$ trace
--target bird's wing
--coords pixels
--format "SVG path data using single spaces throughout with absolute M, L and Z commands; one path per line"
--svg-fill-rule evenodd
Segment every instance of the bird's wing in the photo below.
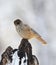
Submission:
M 39 33 L 38 33 L 34 30 L 32 28 L 30 29 L 34 32 L 33 33 L 41 37 Z
M 26 30 L 30 31 L 31 33 L 31 31 L 36 35 L 40 36 L 41 37 L 39 33 L 38 33 L 33 29 L 29 26 L 25 24 L 25 26 Z
M 25 28 L 24 29 L 28 31 L 30 31 L 31 30 L 30 26 L 29 26 L 25 24 L 24 25 Z
M 46 44 L 46 41 L 41 37 L 42 36 L 30 27 L 31 26 L 25 25 L 25 28 L 28 33 L 29 34 L 33 36 L 35 36 L 38 40 L 44 44 Z M 29 33 L 29 32 L 30 32 L 31 33 Z

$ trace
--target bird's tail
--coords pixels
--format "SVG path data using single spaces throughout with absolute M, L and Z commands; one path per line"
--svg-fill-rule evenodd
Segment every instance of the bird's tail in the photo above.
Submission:
M 37 38 L 37 40 L 38 40 L 43 44 L 47 44 L 45 40 L 40 36 L 35 38 Z

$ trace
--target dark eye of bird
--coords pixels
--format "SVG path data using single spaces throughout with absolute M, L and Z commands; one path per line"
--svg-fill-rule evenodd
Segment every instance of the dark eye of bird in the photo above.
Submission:
M 20 22 L 17 22 L 17 24 L 20 24 Z

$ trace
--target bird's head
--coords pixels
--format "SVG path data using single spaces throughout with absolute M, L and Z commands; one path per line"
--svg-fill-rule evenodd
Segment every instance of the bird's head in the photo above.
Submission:
M 16 26 L 21 24 L 23 22 L 19 19 L 16 19 L 14 22 L 15 27 Z

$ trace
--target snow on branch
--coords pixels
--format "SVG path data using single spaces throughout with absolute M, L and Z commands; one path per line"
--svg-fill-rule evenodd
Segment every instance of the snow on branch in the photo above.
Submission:
M 22 39 L 20 44 L 18 48 L 16 49 L 14 49 L 10 46 L 8 46 L 6 50 L 5 50 L 1 56 L 1 58 L 0 65 L 39 65 L 39 62 L 36 56 L 32 54 L 32 47 L 28 40 L 26 39 Z

